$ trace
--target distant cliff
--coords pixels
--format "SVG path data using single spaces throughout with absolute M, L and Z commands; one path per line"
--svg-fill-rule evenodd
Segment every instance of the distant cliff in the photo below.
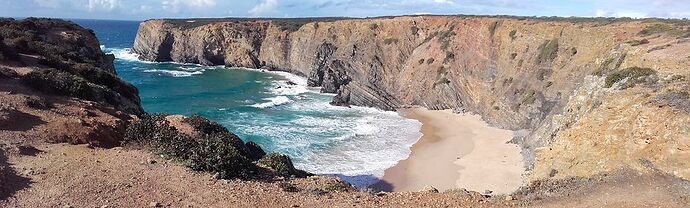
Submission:
M 133 49 L 142 59 L 152 61 L 168 61 L 256 68 L 286 71 L 308 77 L 309 85 L 322 87 L 322 92 L 337 93 L 332 104 L 368 106 L 389 110 L 409 106 L 421 106 L 431 109 L 451 109 L 476 113 L 495 125 L 511 129 L 528 129 L 528 135 L 516 137 L 537 177 L 583 175 L 625 167 L 637 169 L 660 169 L 681 177 L 690 178 L 690 162 L 681 159 L 690 157 L 687 121 L 689 117 L 687 95 L 680 92 L 688 86 L 685 76 L 690 65 L 690 34 L 687 21 L 590 19 L 545 19 L 433 16 L 400 17 L 365 19 L 329 19 L 323 20 L 253 19 L 150 20 L 141 24 Z M 654 120 L 650 115 L 666 115 L 673 119 Z

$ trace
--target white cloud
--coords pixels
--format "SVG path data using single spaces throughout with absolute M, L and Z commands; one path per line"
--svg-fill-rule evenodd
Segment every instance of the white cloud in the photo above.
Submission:
M 112 11 L 120 7 L 120 0 L 88 0 L 88 4 L 87 7 L 90 12 L 99 11 Z
M 646 13 L 642 12 L 630 11 L 616 11 L 602 10 L 600 9 L 596 11 L 595 16 L 598 17 L 621 17 L 640 18 L 645 18 L 650 16 Z
M 140 5 L 139 8 L 133 10 L 132 13 L 135 14 L 139 14 L 148 13 L 152 11 L 152 7 L 147 5 Z
M 54 8 L 58 8 L 60 4 L 61 3 L 57 0 L 34 0 L 34 4 L 35 2 L 39 7 Z
M 455 4 L 455 2 L 451 0 L 433 0 L 434 3 L 445 4 Z
M 165 0 L 161 2 L 163 9 L 168 10 L 166 11 L 176 12 L 174 13 L 180 12 L 181 9 L 186 7 L 190 7 L 198 9 L 208 8 L 212 7 L 216 5 L 216 0 Z
M 254 7 L 250 10 L 249 9 L 249 14 L 253 16 L 257 16 L 262 15 L 275 13 L 278 4 L 277 0 L 262 0 L 264 1 L 260 3 Z

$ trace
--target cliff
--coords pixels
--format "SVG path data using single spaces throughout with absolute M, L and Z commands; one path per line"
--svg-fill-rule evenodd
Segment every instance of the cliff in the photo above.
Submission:
M 149 20 L 141 24 L 133 49 L 142 59 L 152 61 L 170 61 L 287 71 L 308 77 L 309 85 L 321 87 L 322 92 L 336 93 L 332 104 L 368 106 L 389 110 L 410 106 L 420 106 L 432 109 L 451 109 L 476 113 L 494 125 L 515 130 L 525 129 L 526 134 L 513 139 L 523 147 L 533 178 L 583 176 L 625 168 L 648 172 L 657 170 L 690 180 L 688 120 L 688 81 L 684 78 L 688 73 L 690 41 L 687 21 L 610 19 L 540 19 L 493 17 L 435 16 L 405 16 L 367 19 L 336 19 L 300 21 L 285 19 Z

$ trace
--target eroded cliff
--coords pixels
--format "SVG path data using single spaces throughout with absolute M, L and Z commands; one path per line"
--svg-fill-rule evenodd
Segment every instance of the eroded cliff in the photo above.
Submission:
M 527 133 L 513 140 L 523 147 L 525 156 L 535 178 L 583 176 L 629 167 L 641 171 L 660 171 L 690 180 L 690 134 L 686 75 L 690 64 L 690 34 L 687 21 L 587 19 L 542 19 L 436 16 L 407 16 L 390 18 L 299 21 L 286 25 L 287 20 L 238 20 L 234 19 L 204 20 L 150 20 L 141 24 L 133 49 L 143 60 L 183 62 L 287 71 L 307 77 L 311 86 L 320 86 L 323 92 L 337 93 L 332 104 L 368 106 L 389 110 L 409 106 L 420 106 L 432 109 L 451 109 L 476 113 L 495 125 L 514 130 L 525 129 Z

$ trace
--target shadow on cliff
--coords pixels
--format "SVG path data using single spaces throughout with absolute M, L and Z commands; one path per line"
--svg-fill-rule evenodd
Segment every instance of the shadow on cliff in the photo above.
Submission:
M 373 175 L 362 175 L 350 176 L 339 174 L 324 174 L 327 176 L 337 177 L 345 181 L 347 181 L 356 188 L 360 190 L 366 188 L 371 189 L 378 192 L 381 191 L 386 192 L 390 192 L 394 189 L 393 185 Z
M 16 171 L 9 166 L 11 165 L 7 162 L 7 158 L 4 151 L 0 149 L 0 201 L 6 200 L 13 195 L 18 191 L 23 189 L 29 187 L 30 181 L 29 179 L 18 175 Z

